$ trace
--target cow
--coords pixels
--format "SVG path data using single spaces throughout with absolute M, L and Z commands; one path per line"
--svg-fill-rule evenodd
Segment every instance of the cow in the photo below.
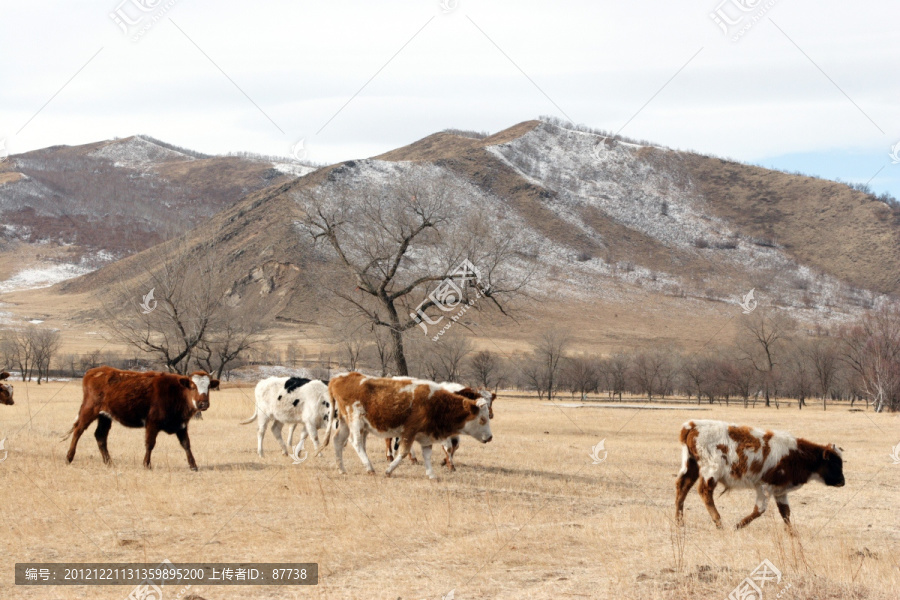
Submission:
M 483 398 L 488 401 L 489 411 L 489 419 L 494 420 L 493 403 L 496 399 L 496 394 L 485 390 L 476 390 L 458 383 L 444 382 L 439 385 L 450 391 L 471 399 L 477 400 Z M 460 436 L 456 435 L 441 441 L 441 447 L 444 452 L 445 456 L 441 464 L 451 471 L 455 471 L 455 467 L 452 461 L 454 455 L 459 446 Z M 398 449 L 400 444 L 400 438 L 385 439 L 386 447 L 386 457 L 389 462 L 393 460 L 394 454 Z M 410 449 L 409 458 L 414 465 L 418 462 L 412 449 Z M 394 379 L 404 379 L 395 375 Z
M 258 422 L 258 455 L 263 458 L 263 439 L 269 421 L 272 420 L 272 433 L 278 441 L 285 455 L 289 454 L 288 449 L 282 437 L 282 428 L 284 424 L 290 424 L 289 445 L 292 440 L 294 427 L 299 423 L 303 425 L 296 451 L 301 450 L 308 435 L 312 439 L 317 453 L 321 450 L 317 432 L 319 428 L 327 427 L 332 409 L 331 400 L 328 392 L 327 381 L 313 380 L 296 377 L 270 377 L 259 382 L 255 389 L 256 405 L 254 415 L 240 424 L 250 424 L 255 418 Z M 326 437 L 325 446 L 330 438 Z
M 372 474 L 374 469 L 366 453 L 365 443 L 368 432 L 383 438 L 400 437 L 399 454 L 392 460 L 385 473 L 389 477 L 409 452 L 414 441 L 420 444 L 428 478 L 434 478 L 431 462 L 432 444 L 464 432 L 485 444 L 492 440 L 488 402 L 483 398 L 474 400 L 449 391 L 437 383 L 407 378 L 375 378 L 352 372 L 332 379 L 329 386 L 334 408 L 335 452 L 338 470 L 345 474 L 342 453 L 349 437 L 367 471 Z
M 683 424 L 680 436 L 682 451 L 682 465 L 676 481 L 676 521 L 683 522 L 683 502 L 694 483 L 699 479 L 699 493 L 716 527 L 722 528 L 721 518 L 714 504 L 713 491 L 720 482 L 727 490 L 731 488 L 753 488 L 756 492 L 756 503 L 752 512 L 737 524 L 737 530 L 745 527 L 765 512 L 769 495 L 773 496 L 781 516 L 790 531 L 790 511 L 787 494 L 816 479 L 828 486 L 841 487 L 845 485 L 842 464 L 842 450 L 834 445 L 819 445 L 780 431 L 769 431 L 712 420 L 695 420 Z
M 0 385 L 0 405 L 14 405 L 13 394 L 13 385 L 4 383 Z M 2 371 L 4 372 L 0 372 L 0 381 L 7 379 L 11 376 L 8 372 Z
M 105 365 L 87 371 L 83 378 L 83 400 L 78 417 L 70 431 L 72 438 L 66 462 L 73 461 L 79 438 L 94 420 L 98 421 L 95 436 L 104 464 L 110 464 L 110 458 L 107 448 L 107 438 L 113 420 L 128 428 L 145 428 L 145 441 L 146 451 L 143 463 L 146 468 L 151 469 L 151 454 L 160 431 L 176 435 L 186 454 L 190 469 L 196 472 L 197 466 L 190 448 L 188 425 L 193 415 L 210 407 L 209 391 L 219 387 L 219 382 L 204 371 L 193 372 L 189 376 L 158 372 L 140 372 L 120 370 Z

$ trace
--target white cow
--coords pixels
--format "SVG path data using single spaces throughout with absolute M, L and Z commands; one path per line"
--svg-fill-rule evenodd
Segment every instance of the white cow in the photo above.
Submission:
M 284 424 L 291 424 L 288 444 L 292 443 L 293 429 L 298 424 L 302 424 L 300 439 L 296 447 L 296 453 L 302 449 L 307 437 L 312 438 L 317 453 L 321 450 L 317 433 L 318 428 L 327 427 L 331 412 L 331 401 L 326 382 L 296 377 L 270 377 L 259 382 L 255 389 L 256 407 L 254 415 L 240 424 L 247 424 L 256 419 L 258 423 L 258 455 L 263 457 L 263 438 L 269 421 L 273 421 L 271 431 L 278 441 L 285 455 L 290 454 L 282 436 L 282 428 Z M 326 436 L 325 445 L 330 441 Z

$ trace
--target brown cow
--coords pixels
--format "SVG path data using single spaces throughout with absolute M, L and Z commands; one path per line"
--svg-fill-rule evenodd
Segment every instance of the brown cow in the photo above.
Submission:
M 365 443 L 368 432 L 383 438 L 400 437 L 400 451 L 385 472 L 389 477 L 409 451 L 414 441 L 420 444 L 428 478 L 434 478 L 431 463 L 431 450 L 434 443 L 464 432 L 484 443 L 492 441 L 488 402 L 483 398 L 476 401 L 449 391 L 437 383 L 409 378 L 373 378 L 354 372 L 333 378 L 328 385 L 336 415 L 335 452 L 339 471 L 345 472 L 342 457 L 343 449 L 349 438 L 367 470 L 374 474 L 374 468 L 366 453 Z
M 13 386 L 9 384 L 0 384 L 0 404 L 5 405 L 14 405 L 13 396 Z M 0 375 L 0 380 L 5 380 L 11 376 L 8 372 L 3 371 Z
M 684 501 L 693 484 L 699 479 L 699 492 L 708 511 L 716 526 L 721 529 L 721 519 L 713 500 L 713 491 L 719 482 L 726 488 L 753 488 L 756 492 L 756 505 L 751 513 L 736 525 L 739 530 L 763 514 L 767 506 L 769 496 L 773 496 L 784 521 L 790 529 L 790 511 L 787 494 L 812 480 L 817 480 L 828 486 L 842 487 L 845 483 L 841 450 L 834 445 L 819 445 L 780 431 L 769 431 L 712 420 L 695 420 L 683 424 L 680 437 L 682 448 L 682 466 L 676 482 L 676 520 L 681 523 Z
M 483 398 L 488 402 L 489 410 L 489 419 L 494 420 L 493 406 L 497 394 L 484 389 L 478 390 L 457 383 L 441 382 L 441 386 L 449 391 L 470 399 L 476 400 Z M 459 434 L 441 441 L 441 446 L 445 456 L 441 464 L 451 471 L 456 471 L 453 462 L 453 456 L 459 447 L 460 439 Z M 387 438 L 386 443 L 386 456 L 389 462 L 394 459 L 394 453 L 398 450 L 400 443 L 400 438 Z M 412 449 L 410 449 L 409 458 L 413 464 L 417 464 L 417 460 Z M 393 379 L 405 379 L 400 376 Z
M 190 470 L 198 470 L 191 451 L 187 428 L 191 418 L 196 414 L 209 408 L 209 390 L 218 389 L 219 381 L 211 378 L 205 371 L 196 371 L 189 376 L 157 372 L 133 372 L 104 366 L 88 370 L 83 379 L 83 402 L 77 419 L 71 431 L 72 438 L 67 457 L 69 464 L 73 460 L 79 438 L 94 420 L 98 420 L 95 435 L 104 463 L 110 462 L 107 446 L 107 438 L 113 419 L 126 427 L 135 428 L 144 427 L 146 448 L 144 467 L 151 468 L 150 459 L 159 431 L 175 434 L 186 453 Z

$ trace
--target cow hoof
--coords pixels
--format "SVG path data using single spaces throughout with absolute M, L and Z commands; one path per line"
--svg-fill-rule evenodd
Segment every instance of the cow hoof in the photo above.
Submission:
M 198 467 L 194 466 L 190 467 L 190 469 L 191 471 L 196 472 L 198 471 Z
M 418 460 L 415 458 L 411 458 L 410 461 L 411 463 L 416 465 L 418 464 Z
M 438 478 L 434 475 L 428 475 L 429 480 L 435 480 Z

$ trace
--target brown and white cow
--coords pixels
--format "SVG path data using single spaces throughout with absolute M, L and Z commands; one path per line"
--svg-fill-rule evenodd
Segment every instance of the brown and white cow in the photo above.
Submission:
M 10 384 L 0 384 L 0 405 L 14 405 L 13 396 L 13 386 Z M 0 380 L 8 379 L 11 375 L 7 372 L 0 372 Z
M 443 382 L 440 385 L 449 391 L 474 400 L 483 398 L 488 402 L 489 412 L 489 419 L 494 420 L 493 406 L 497 394 L 484 389 L 477 390 L 459 383 Z M 441 464 L 451 471 L 456 471 L 453 462 L 453 456 L 459 447 L 460 436 L 456 435 L 442 441 L 441 446 L 445 456 Z M 399 449 L 400 438 L 389 438 L 385 440 L 386 446 L 386 457 L 389 462 L 393 460 L 395 452 Z M 418 464 L 414 452 L 410 448 L 409 459 L 414 464 Z M 408 377 L 404 378 L 395 376 L 394 379 L 411 379 Z
M 342 455 L 343 449 L 349 439 L 369 473 L 374 473 L 374 469 L 366 453 L 365 444 L 368 433 L 384 438 L 400 438 L 399 452 L 387 468 L 386 475 L 390 476 L 410 450 L 414 441 L 420 444 L 428 478 L 434 478 L 431 462 L 432 444 L 465 432 L 484 444 L 492 440 L 488 402 L 483 398 L 474 400 L 449 391 L 437 383 L 409 378 L 374 378 L 354 372 L 333 378 L 328 385 L 337 415 L 335 422 L 335 450 L 338 469 L 345 474 Z
M 145 428 L 145 452 L 144 467 L 151 468 L 150 457 L 160 431 L 176 435 L 185 452 L 191 470 L 198 470 L 190 447 L 188 424 L 194 415 L 209 408 L 209 391 L 218 388 L 219 382 L 204 371 L 196 371 L 189 376 L 159 372 L 138 372 L 121 370 L 106 366 L 89 369 L 83 377 L 83 402 L 77 419 L 71 431 L 72 438 L 67 457 L 69 464 L 73 460 L 79 438 L 94 420 L 98 421 L 95 435 L 104 463 L 111 462 L 106 444 L 113 419 L 129 428 Z
M 842 487 L 845 483 L 842 468 L 842 452 L 834 444 L 822 446 L 780 431 L 769 431 L 712 420 L 694 420 L 684 424 L 680 434 L 682 449 L 682 464 L 676 483 L 676 520 L 682 521 L 684 500 L 694 483 L 699 479 L 699 493 L 716 526 L 721 528 L 721 518 L 714 504 L 713 491 L 719 483 L 727 488 L 753 488 L 756 492 L 756 504 L 752 512 L 737 524 L 738 529 L 744 527 L 765 512 L 769 496 L 773 496 L 782 518 L 790 529 L 790 511 L 787 494 L 812 480 L 817 480 L 828 486 Z

